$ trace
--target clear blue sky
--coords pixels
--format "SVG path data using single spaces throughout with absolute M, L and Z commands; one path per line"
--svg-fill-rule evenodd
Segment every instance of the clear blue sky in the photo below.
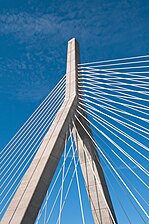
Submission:
M 83 62 L 117 58 L 122 57 L 126 57 L 138 55 L 144 55 L 149 53 L 149 0 L 94 0 L 90 1 L 80 0 L 73 1 L 65 0 L 12 0 L 0 0 L 0 148 L 1 150 L 32 113 L 39 104 L 65 73 L 67 41 L 73 37 L 77 38 L 80 44 L 81 50 L 81 61 Z

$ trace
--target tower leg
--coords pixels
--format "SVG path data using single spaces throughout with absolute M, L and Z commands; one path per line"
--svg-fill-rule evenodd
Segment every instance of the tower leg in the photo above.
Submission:
M 107 186 L 105 180 L 103 172 L 95 146 L 92 142 L 88 135 L 76 119 L 75 124 L 77 129 L 77 133 L 74 127 L 74 130 L 73 128 L 74 137 L 76 145 L 78 152 L 79 160 L 81 168 L 85 183 L 87 192 L 91 207 L 92 213 L 94 219 L 94 223 L 97 224 L 110 224 L 117 223 L 115 215 L 110 197 Z M 86 122 L 81 116 L 79 119 L 88 132 L 92 135 L 89 125 Z M 114 221 L 112 220 L 111 216 L 113 217 Z M 110 216 L 109 209 L 111 213 L 111 215 Z

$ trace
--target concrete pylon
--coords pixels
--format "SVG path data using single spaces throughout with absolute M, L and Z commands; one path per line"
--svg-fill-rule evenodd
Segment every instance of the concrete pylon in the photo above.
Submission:
M 68 42 L 67 60 L 66 83 L 66 93 L 64 102 L 57 114 L 50 128 L 44 138 L 41 145 L 30 166 L 23 178 L 20 185 L 13 198 L 2 220 L 1 224 L 33 224 L 35 221 L 47 191 L 59 162 L 64 149 L 66 133 L 69 129 L 69 127 L 76 111 L 78 100 L 78 86 L 77 65 L 79 62 L 79 45 L 74 38 Z M 106 200 L 114 216 L 112 204 L 108 192 L 103 175 L 102 169 L 98 160 L 97 159 L 97 155 L 95 156 L 96 149 L 75 119 L 75 123 L 77 127 L 79 136 L 81 140 L 79 140 L 78 135 L 74 132 L 74 137 L 77 145 L 80 162 L 91 206 L 95 224 L 109 224 L 113 223 L 107 210 L 107 205 L 102 201 Z M 89 153 L 93 165 L 92 165 L 101 184 L 101 187 L 104 193 L 105 200 L 102 200 L 98 184 L 96 183 L 86 160 L 83 149 L 81 146 L 82 142 L 84 144 Z M 84 120 L 82 120 L 83 124 L 86 125 Z

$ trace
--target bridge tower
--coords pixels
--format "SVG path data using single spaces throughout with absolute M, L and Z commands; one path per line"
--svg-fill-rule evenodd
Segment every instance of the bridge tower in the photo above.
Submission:
M 71 127 L 78 152 L 79 160 L 82 171 L 89 200 L 95 224 L 110 224 L 117 223 L 115 215 L 103 172 L 95 146 L 79 122 L 74 116 L 78 103 L 78 78 L 77 65 L 80 61 L 80 51 L 78 42 L 74 38 L 68 42 L 67 60 L 66 79 L 66 86 L 65 99 L 50 128 L 44 138 L 41 145 L 30 166 L 23 178 L 20 185 L 13 198 L 2 220 L 2 224 L 32 224 L 34 223 L 54 174 L 64 149 L 65 141 L 65 134 L 68 130 Z M 84 126 L 92 137 L 92 132 L 89 124 L 81 116 L 80 119 Z M 82 147 L 85 147 L 87 153 L 86 155 Z M 84 114 L 85 118 L 87 116 L 85 112 Z M 73 125 L 72 119 L 74 123 Z

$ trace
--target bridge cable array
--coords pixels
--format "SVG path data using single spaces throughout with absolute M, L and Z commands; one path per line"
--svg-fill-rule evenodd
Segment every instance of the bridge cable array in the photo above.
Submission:
M 119 180 L 117 183 L 121 182 L 123 191 L 127 190 L 126 195 L 135 210 L 141 218 L 140 222 L 147 223 L 146 221 L 149 217 L 147 210 L 149 204 L 146 198 L 146 196 L 148 189 L 147 179 L 149 175 L 148 167 L 149 135 L 148 131 L 149 125 L 149 74 L 149 55 L 141 56 L 123 59 L 119 59 L 79 64 L 78 66 L 79 78 L 79 104 L 77 109 L 76 118 L 85 131 L 87 131 L 79 119 L 80 116 L 90 124 L 94 135 L 94 139 L 87 133 L 94 143 L 98 151 L 100 158 Z M 123 170 L 130 171 L 128 178 Z M 121 163 L 123 164 L 122 170 L 116 165 Z M 133 178 L 134 182 L 130 181 L 129 176 Z M 88 119 L 84 115 L 85 111 L 87 113 Z M 130 224 L 130 218 L 126 212 Z M 141 192 L 138 186 L 142 187 Z M 106 174 L 105 172 L 106 179 L 109 179 Z M 146 60 L 139 60 L 143 58 Z M 116 62 L 121 61 L 120 64 Z
M 35 155 L 39 148 L 43 138 L 51 125 L 54 119 L 54 118 L 62 104 L 64 100 L 65 94 L 65 86 L 66 76 L 64 76 L 52 91 L 48 95 L 35 111 L 20 129 L 12 139 L 1 152 L 2 157 L 1 162 L 1 176 L 2 174 L 1 182 L 2 180 L 1 189 L 2 189 L 1 193 L 2 201 L 1 199 L 2 207 L 1 214 L 3 214 L 19 185 L 24 174 L 31 163 Z
M 75 121 L 79 123 L 95 146 L 100 159 L 106 180 L 114 201 L 114 206 L 118 220 L 124 219 L 125 223 L 136 224 L 136 220 L 140 223 L 147 223 L 149 216 L 147 209 L 149 204 L 146 196 L 149 188 L 147 181 L 149 174 L 148 168 L 149 134 L 149 55 L 134 57 L 108 60 L 95 62 L 83 63 L 78 65 L 78 105 L 70 127 L 65 137 L 65 146 L 64 153 L 51 185 L 48 190 L 35 222 L 36 224 L 41 223 L 48 224 L 52 223 L 61 224 L 63 219 L 62 213 L 69 195 L 75 179 L 77 188 L 80 208 L 81 220 L 83 224 L 87 223 L 86 213 L 82 195 L 79 177 L 79 160 L 77 154 L 78 149 L 76 147 L 73 134 L 79 136 Z M 11 140 L 1 152 L 2 157 L 1 164 L 1 174 L 2 178 L 1 191 L 2 204 L 1 217 L 2 217 L 7 208 L 23 177 L 40 146 L 45 135 L 52 123 L 59 109 L 64 101 L 65 95 L 66 76 L 63 77 Z M 93 137 L 87 130 L 81 120 L 83 119 L 91 128 Z M 82 143 L 82 147 L 89 163 L 90 163 L 88 152 Z M 114 218 L 106 201 L 105 201 L 113 223 L 115 223 Z M 95 173 L 91 166 L 93 176 L 98 181 Z M 104 194 L 99 183 L 99 188 L 104 199 Z M 132 220 L 132 215 L 129 213 L 134 213 L 136 219 Z M 85 112 L 88 116 L 83 116 Z M 130 212 L 128 213 L 128 205 Z

